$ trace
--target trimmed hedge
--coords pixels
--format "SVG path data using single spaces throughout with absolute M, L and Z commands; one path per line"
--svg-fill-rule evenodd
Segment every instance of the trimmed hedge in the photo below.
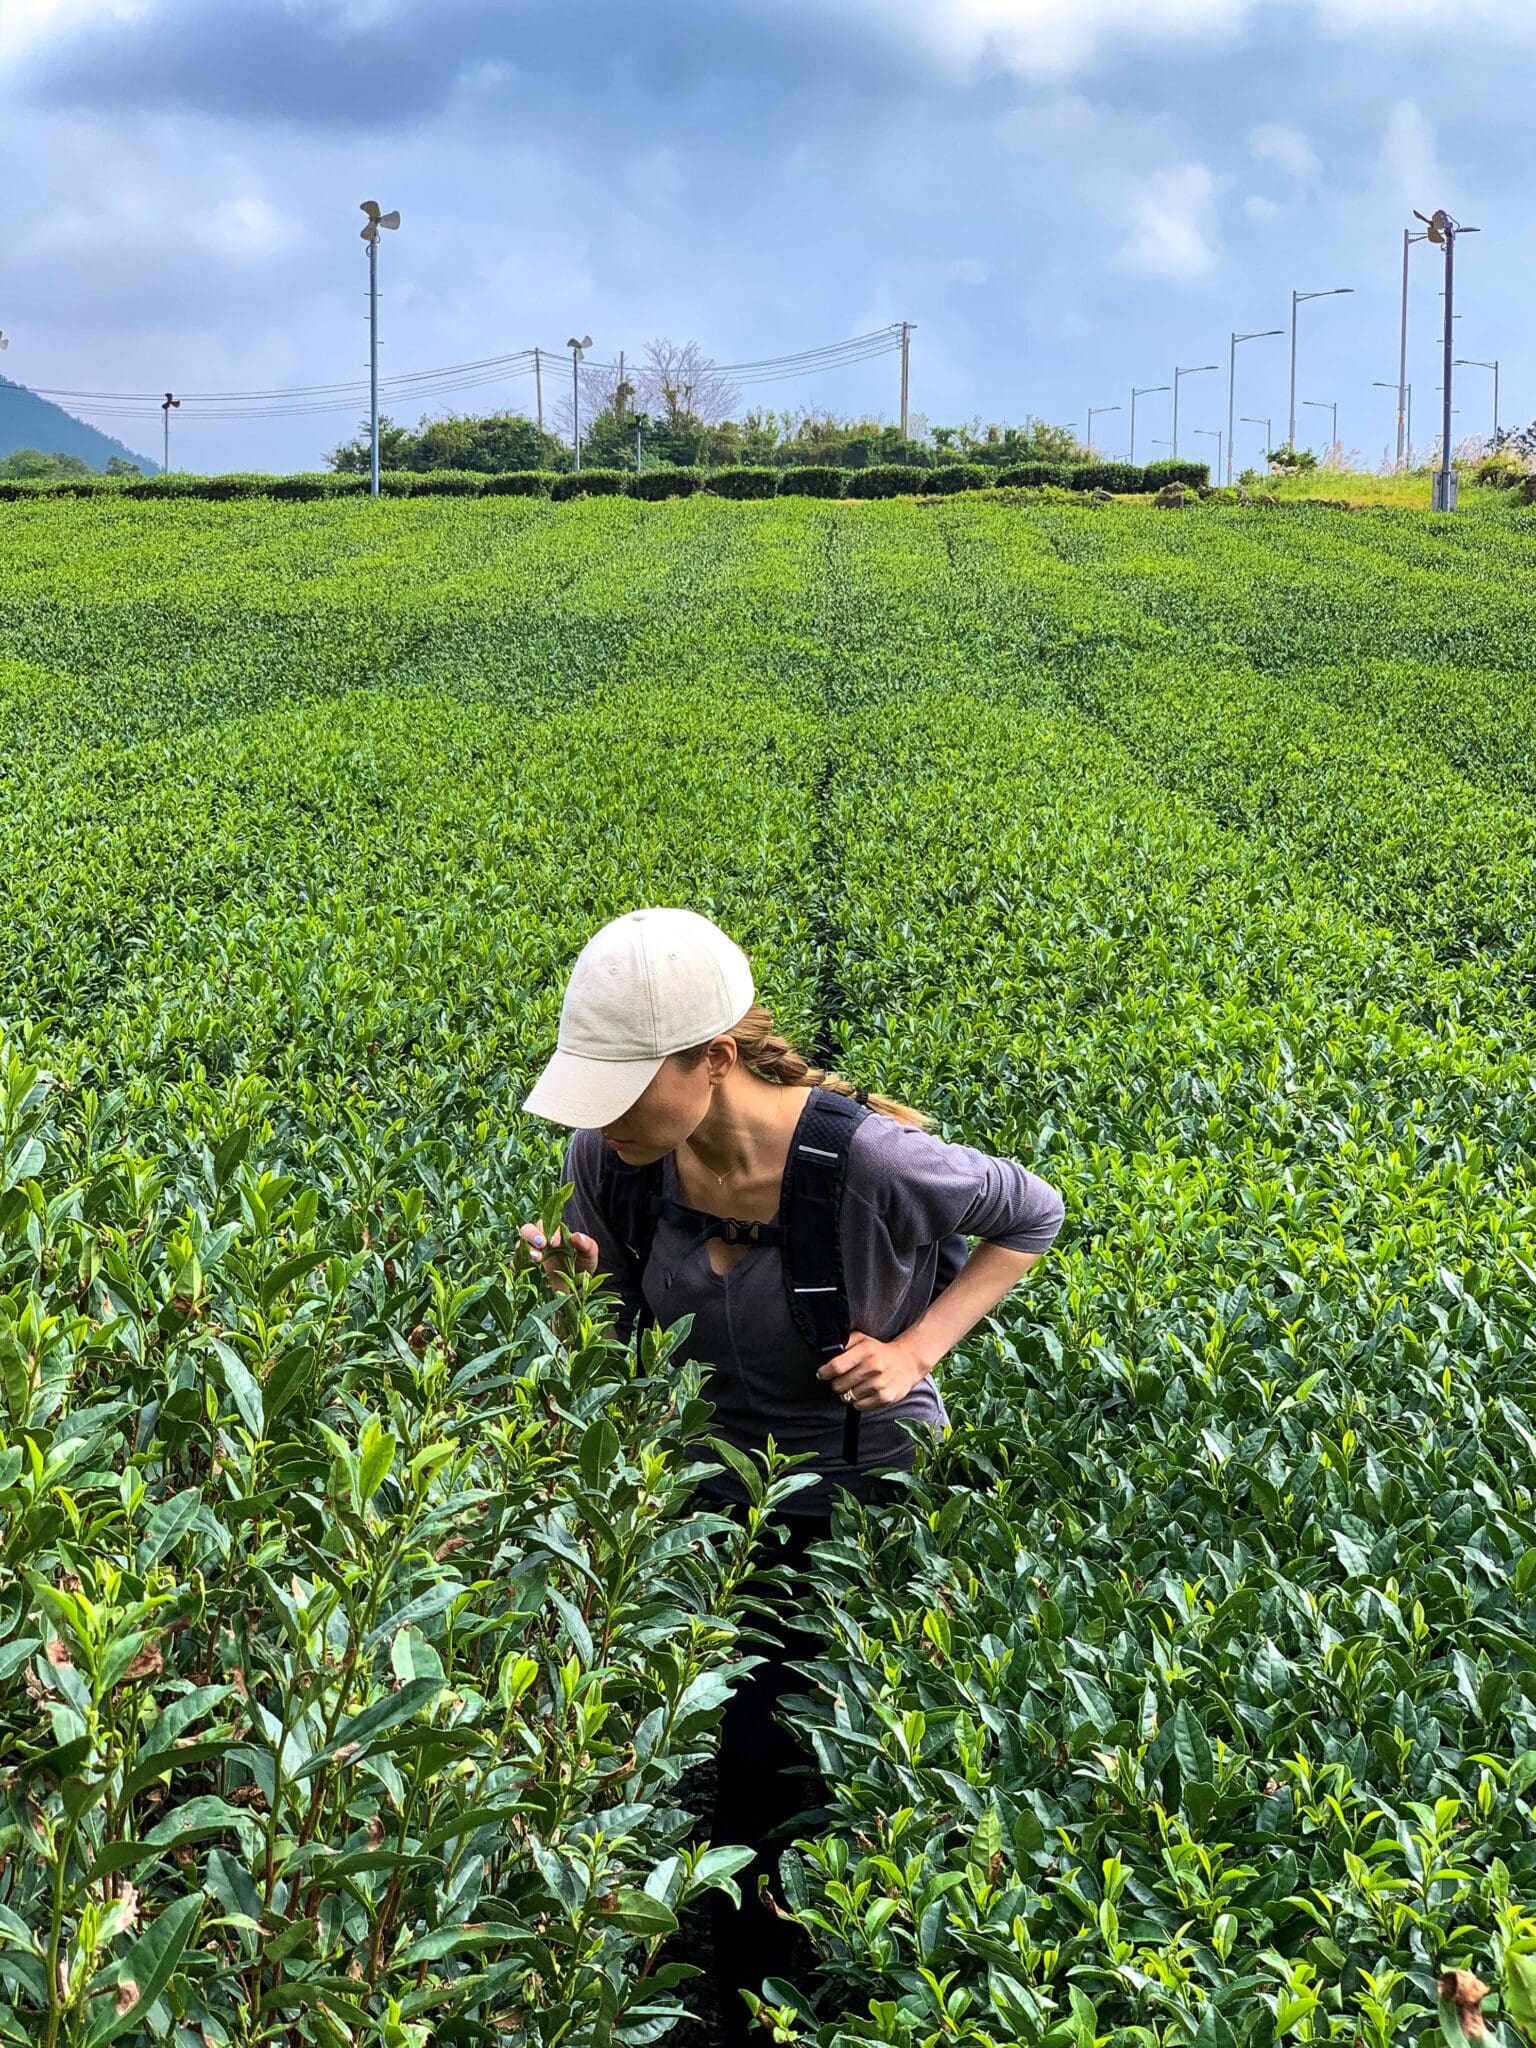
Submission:
M 548 497 L 560 472 L 535 471 L 514 471 L 490 474 L 485 477 L 484 495 L 535 496 Z
M 329 471 L 316 473 L 299 473 L 274 478 L 262 495 L 279 500 L 319 500 L 364 493 L 367 488 L 367 478 L 356 474 Z
M 1143 472 L 1143 488 L 1155 492 L 1170 483 L 1180 483 L 1195 488 L 1208 487 L 1210 479 L 1209 463 L 1167 458 L 1148 464 Z
M 692 495 L 701 488 L 704 480 L 701 472 L 694 468 L 681 467 L 674 469 L 656 469 L 629 475 L 626 487 L 627 495 L 640 500 L 655 501 Z
M 849 473 L 841 468 L 822 465 L 809 465 L 788 468 L 779 473 L 778 494 L 833 498 L 845 495 Z
M 1069 486 L 1073 480 L 1073 472 L 1065 465 L 1036 461 L 1030 461 L 1008 467 L 997 474 L 996 481 L 999 485 L 1011 487 L 1037 487 L 1043 485 Z
M 552 486 L 550 494 L 553 500 L 561 502 L 580 496 L 619 495 L 624 493 L 629 478 L 627 472 L 614 469 L 590 468 L 559 475 Z
M 780 486 L 780 473 L 772 468 L 756 466 L 742 466 L 720 471 L 707 478 L 704 487 L 709 494 L 733 500 L 762 499 L 776 496 Z
M 881 498 L 915 494 L 927 489 L 934 472 L 916 465 L 896 464 L 883 464 L 852 472 L 847 481 L 846 496 L 860 499 Z
M 1126 493 L 1140 491 L 1146 488 L 1144 472 L 1140 466 L 1120 461 L 1099 461 L 1101 462 L 1073 466 L 1068 474 L 1073 487 L 1080 490 L 1103 490 Z
M 944 464 L 925 474 L 926 479 L 923 489 L 935 493 L 951 493 L 988 487 L 996 481 L 995 472 L 981 464 L 960 462 Z

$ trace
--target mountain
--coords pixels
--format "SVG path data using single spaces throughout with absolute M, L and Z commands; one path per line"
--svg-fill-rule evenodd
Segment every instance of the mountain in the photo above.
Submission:
M 0 376 L 0 458 L 20 448 L 34 448 L 46 454 L 72 454 L 81 457 L 95 470 L 103 471 L 110 456 L 118 455 L 138 464 L 145 475 L 159 472 L 160 465 L 90 426 L 52 402 L 43 399 L 21 385 Z

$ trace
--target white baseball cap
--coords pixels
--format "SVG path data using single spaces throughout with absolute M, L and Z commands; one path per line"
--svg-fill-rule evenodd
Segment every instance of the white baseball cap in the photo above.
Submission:
M 669 1054 L 691 1047 L 735 1026 L 752 1005 L 756 991 L 746 954 L 709 919 L 687 908 L 643 908 L 613 919 L 589 940 L 574 963 L 562 1005 L 556 1049 L 522 1106 L 525 1111 L 577 1128 L 600 1128 L 612 1122 L 642 1094 Z

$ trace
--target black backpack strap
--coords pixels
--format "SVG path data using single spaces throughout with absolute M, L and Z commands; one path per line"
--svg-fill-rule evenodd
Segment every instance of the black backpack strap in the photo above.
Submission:
M 783 1204 L 787 1233 L 784 1249 L 785 1283 L 792 1317 L 803 1338 L 821 1362 L 847 1348 L 851 1322 L 840 1238 L 841 1207 L 849 1146 L 856 1127 L 872 1112 L 852 1098 L 816 1087 L 804 1113 L 787 1161 Z M 850 1403 L 845 1414 L 843 1453 L 846 1464 L 857 1465 L 860 1413 Z
M 632 1319 L 626 1315 L 617 1321 L 621 1343 L 657 1322 L 639 1283 L 648 1262 L 662 1201 L 663 1168 L 660 1160 L 631 1168 L 605 1147 L 599 1173 L 599 1191 L 604 1212 L 609 1216 L 620 1241 L 635 1259 L 639 1305 Z

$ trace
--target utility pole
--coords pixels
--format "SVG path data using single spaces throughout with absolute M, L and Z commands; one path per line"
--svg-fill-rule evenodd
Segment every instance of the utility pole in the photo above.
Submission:
M 544 426 L 544 419 L 542 397 L 541 349 L 536 345 L 533 352 L 535 360 L 534 364 L 536 387 L 536 412 L 537 426 L 542 434 Z
M 398 229 L 401 220 L 398 210 L 384 215 L 375 200 L 360 203 L 368 221 L 360 232 L 368 247 L 369 273 L 370 373 L 370 495 L 376 498 L 379 494 L 380 453 L 379 448 L 377 286 L 377 264 L 378 232 L 380 228 Z
M 1415 210 L 1415 217 L 1425 221 L 1427 238 L 1432 243 L 1443 246 L 1445 262 L 1443 356 L 1443 415 L 1440 468 L 1433 489 L 1432 509 L 1443 512 L 1456 509 L 1456 480 L 1452 461 L 1451 432 L 1452 408 L 1454 251 L 1456 235 L 1462 232 L 1479 232 L 1477 228 L 1462 228 L 1442 207 L 1429 218 Z
M 169 410 L 180 407 L 181 401 L 174 397 L 172 393 L 167 392 L 161 406 L 163 418 L 163 471 L 169 473 Z
M 900 323 L 901 339 L 900 431 L 903 442 L 908 438 L 909 362 L 909 340 L 912 324 L 905 320 Z
M 580 339 L 569 337 L 567 345 L 572 350 L 574 470 L 579 471 L 581 462 L 580 397 L 579 366 L 584 353 L 592 344 L 592 338 L 588 335 Z

